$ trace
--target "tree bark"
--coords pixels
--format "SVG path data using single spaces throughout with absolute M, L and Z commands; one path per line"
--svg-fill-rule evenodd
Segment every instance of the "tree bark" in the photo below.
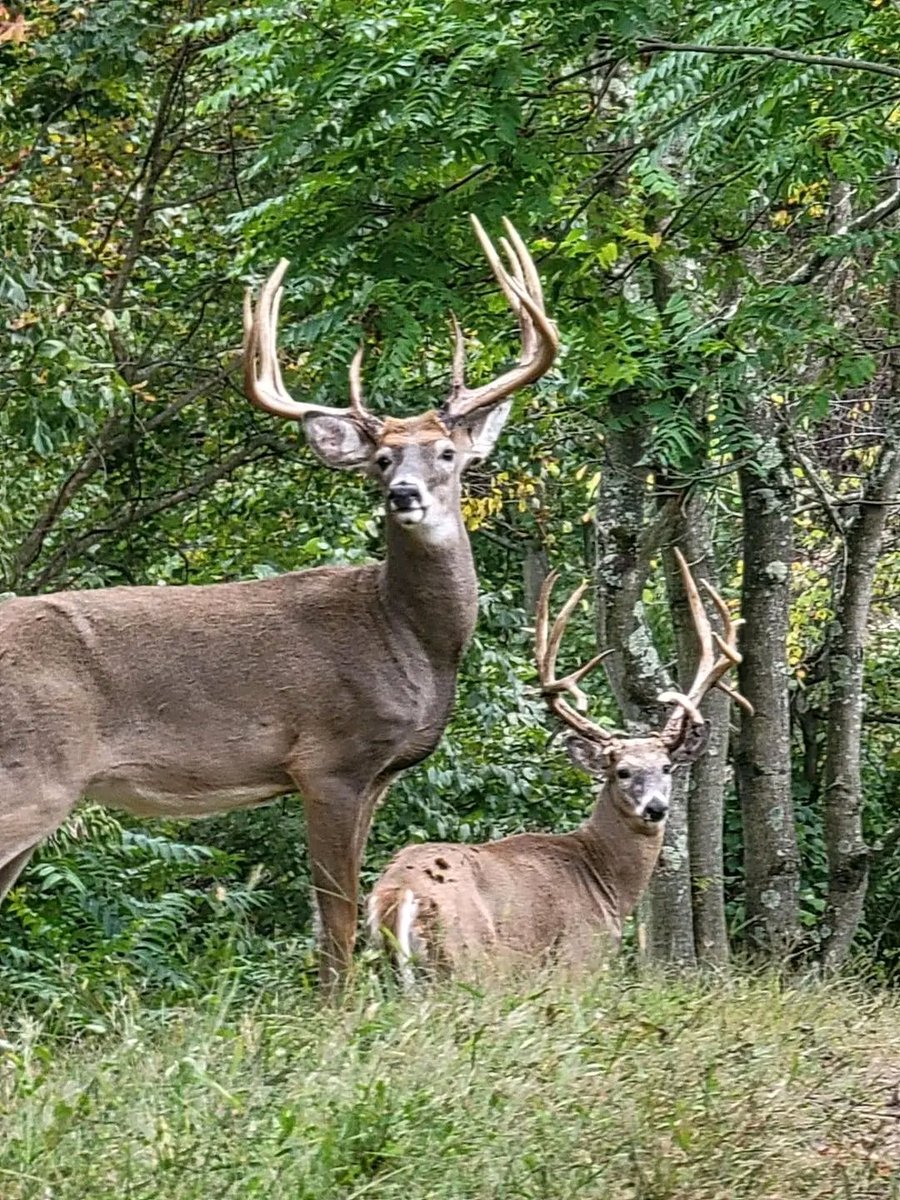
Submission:
M 598 495 L 596 525 L 596 584 L 598 641 L 613 652 L 605 662 L 610 683 L 628 729 L 641 732 L 660 725 L 662 714 L 656 696 L 673 684 L 659 659 L 640 600 L 653 552 L 670 528 L 675 508 L 670 502 L 648 522 L 647 467 L 640 465 L 646 452 L 647 427 L 632 419 L 636 400 L 630 395 L 614 398 L 610 405 L 615 427 L 606 433 L 606 456 Z M 669 819 L 659 865 L 650 885 L 647 904 L 647 950 L 650 960 L 688 966 L 695 964 L 687 825 L 686 782 L 679 776 L 673 789 Z
M 745 421 L 755 443 L 755 454 L 739 471 L 743 508 L 744 575 L 742 589 L 742 615 L 746 621 L 741 642 L 743 661 L 739 669 L 739 689 L 754 707 L 755 717 L 742 719 L 736 758 L 736 775 L 743 820 L 747 934 L 751 948 L 780 962 L 799 942 L 799 862 L 791 785 L 790 735 L 787 644 L 793 552 L 793 481 L 790 459 L 783 445 L 778 412 L 764 395 L 751 395 L 745 407 Z
M 537 542 L 529 542 L 526 549 L 523 565 L 523 575 L 524 605 L 526 614 L 532 618 L 535 614 L 541 587 L 549 571 L 548 555 L 545 548 Z
M 862 819 L 863 801 L 860 755 L 864 701 L 864 653 L 873 586 L 889 509 L 900 494 L 900 380 L 895 367 L 887 436 L 857 512 L 847 528 L 845 570 L 828 646 L 828 702 L 824 781 L 824 817 L 829 876 L 827 905 L 823 921 L 822 966 L 829 974 L 844 965 L 862 918 L 869 873 L 869 850 L 864 839 Z
M 724 796 L 729 774 L 728 760 L 730 699 L 716 688 L 703 701 L 703 712 L 711 724 L 707 751 L 692 765 L 687 792 L 687 843 L 694 942 L 698 962 L 716 967 L 728 962 L 729 950 L 724 897 L 723 833 Z M 695 491 L 682 507 L 677 540 L 697 579 L 705 579 L 713 588 L 719 588 L 714 555 L 708 496 Z M 665 563 L 675 637 L 679 678 L 686 684 L 693 678 L 697 660 L 697 639 L 687 599 L 674 558 L 667 553 Z M 715 631 L 722 632 L 721 619 L 712 611 L 709 618 Z

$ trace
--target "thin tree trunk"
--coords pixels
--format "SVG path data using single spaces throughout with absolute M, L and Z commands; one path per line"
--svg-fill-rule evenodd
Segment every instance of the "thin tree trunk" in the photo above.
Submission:
M 680 967 L 692 967 L 697 963 L 692 913 L 690 844 L 688 826 L 688 778 L 682 773 L 674 777 L 669 814 L 660 858 L 648 889 L 647 922 L 647 938 L 648 956 L 652 962 L 673 964 Z
M 857 513 L 847 530 L 845 572 L 828 648 L 828 706 L 824 779 L 825 829 L 829 874 L 828 898 L 823 923 L 823 968 L 832 973 L 845 963 L 861 920 L 869 874 L 869 851 L 863 836 L 862 814 L 863 798 L 860 758 L 863 713 L 864 653 L 873 586 L 889 507 L 900 496 L 900 399 L 894 396 L 887 437 Z
M 548 555 L 545 548 L 536 542 L 529 542 L 526 549 L 523 565 L 523 577 L 524 605 L 526 613 L 530 617 L 534 616 L 541 587 L 549 571 Z
M 661 711 L 655 697 L 672 684 L 658 657 L 640 600 L 653 552 L 671 526 L 675 506 L 667 505 L 648 522 L 647 467 L 639 465 L 646 452 L 647 426 L 626 419 L 634 412 L 634 397 L 618 398 L 611 402 L 612 415 L 619 418 L 606 437 L 606 457 L 598 495 L 596 526 L 597 548 L 596 573 L 598 638 L 602 646 L 614 650 L 606 662 L 609 680 L 627 725 L 635 731 L 659 726 Z M 647 925 L 647 952 L 652 961 L 691 965 L 695 962 L 687 833 L 686 786 L 683 779 L 675 781 L 663 849 L 643 908 Z
M 755 455 L 739 471 L 743 508 L 744 574 L 742 592 L 742 615 L 746 621 L 741 642 L 743 660 L 739 672 L 739 688 L 755 709 L 755 717 L 742 719 L 736 759 L 736 772 L 743 819 L 747 930 L 750 947 L 779 961 L 798 944 L 799 862 L 791 785 L 790 735 L 787 643 L 793 552 L 793 481 L 790 461 L 781 443 L 778 414 L 766 397 L 753 394 L 747 401 L 744 418 L 756 444 Z
M 691 766 L 687 800 L 687 841 L 695 950 L 699 962 L 709 965 L 723 965 L 730 959 L 724 900 L 723 830 L 724 795 L 729 773 L 728 758 L 730 700 L 724 692 L 714 688 L 703 701 L 703 712 L 711 724 L 707 751 Z M 708 497 L 696 491 L 683 506 L 677 540 L 695 575 L 717 589 L 718 581 L 712 542 Z M 697 666 L 697 638 L 680 574 L 671 555 L 665 555 L 666 571 L 675 636 L 679 677 L 686 687 Z M 722 633 L 721 622 L 716 613 L 709 613 L 713 628 Z

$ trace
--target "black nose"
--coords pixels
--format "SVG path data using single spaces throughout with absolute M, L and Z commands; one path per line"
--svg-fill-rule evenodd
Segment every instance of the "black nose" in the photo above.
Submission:
M 653 800 L 649 802 L 644 810 L 644 815 L 646 819 L 654 823 L 658 823 L 666 817 L 668 810 L 668 806 L 663 802 L 659 800 Z
M 404 511 L 421 504 L 421 498 L 418 486 L 411 483 L 399 482 L 390 487 L 388 497 L 391 505 L 395 510 Z

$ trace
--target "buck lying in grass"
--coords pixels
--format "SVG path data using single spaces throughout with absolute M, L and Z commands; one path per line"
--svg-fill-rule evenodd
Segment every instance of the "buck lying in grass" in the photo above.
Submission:
M 368 906 L 371 935 L 387 947 L 405 982 L 412 982 L 415 963 L 437 972 L 457 973 L 467 965 L 551 958 L 575 966 L 590 959 L 599 938 L 619 942 L 623 924 L 645 890 L 660 853 L 670 801 L 672 769 L 697 757 L 705 750 L 709 727 L 697 708 L 702 698 L 741 659 L 736 648 L 736 625 L 720 595 L 702 581 L 723 620 L 725 638 L 712 631 L 695 583 L 681 554 L 677 554 L 702 650 L 696 676 L 688 693 L 665 692 L 659 699 L 676 707 L 661 731 L 644 737 L 629 737 L 607 731 L 582 714 L 588 703 L 578 684 L 601 659 L 602 654 L 561 680 L 555 677 L 555 662 L 565 628 L 587 585 L 577 588 L 549 629 L 549 602 L 555 574 L 547 578 L 539 598 L 535 642 L 542 692 L 551 710 L 572 730 L 566 741 L 571 761 L 600 783 L 593 811 L 583 826 L 568 834 L 524 833 L 481 845 L 429 843 L 407 847 L 397 854 L 377 882 Z M 575 709 L 562 696 L 566 691 L 575 698 Z M 745 707 L 748 702 L 726 688 Z

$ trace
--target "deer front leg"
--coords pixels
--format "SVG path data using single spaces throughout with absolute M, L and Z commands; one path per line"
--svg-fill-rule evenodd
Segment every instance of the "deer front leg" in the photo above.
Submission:
M 320 923 L 319 972 L 323 988 L 331 993 L 340 985 L 351 965 L 358 915 L 358 885 L 361 862 L 376 800 L 381 789 L 362 787 L 331 778 L 318 784 L 309 780 L 297 779 L 304 801 L 312 879 Z
M 0 867 L 0 901 L 1 903 L 16 882 L 36 849 L 37 842 L 12 857 Z
M 65 820 L 78 800 L 80 792 L 74 786 L 70 788 L 42 781 L 37 771 L 15 773 L 0 770 L 0 903 L 14 885 L 41 841 L 55 831 Z M 39 800 L 24 802 L 19 799 L 20 794 L 30 792 L 38 794 Z

